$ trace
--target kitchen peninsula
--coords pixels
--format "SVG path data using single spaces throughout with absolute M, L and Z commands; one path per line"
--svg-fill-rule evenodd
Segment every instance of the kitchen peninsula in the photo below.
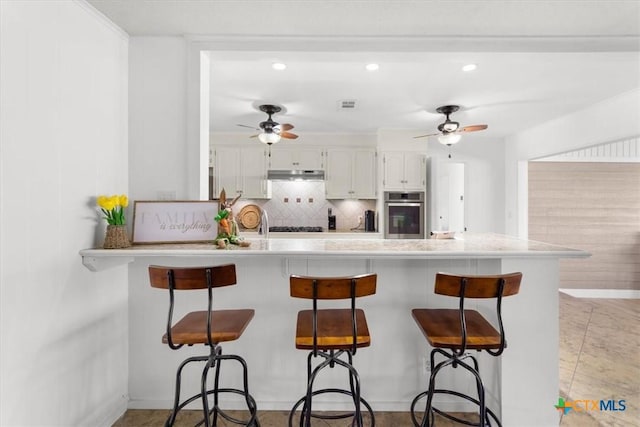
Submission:
M 360 306 L 366 310 L 372 337 L 372 347 L 363 349 L 356 362 L 361 378 L 364 396 L 376 411 L 408 411 L 412 398 L 427 387 L 428 373 L 425 367 L 429 351 L 410 314 L 412 308 L 456 305 L 454 301 L 433 294 L 433 280 L 437 271 L 473 274 L 486 274 L 521 271 L 523 278 L 520 294 L 503 301 L 503 314 L 508 346 L 501 358 L 480 358 L 480 367 L 488 394 L 488 404 L 502 416 L 503 425 L 558 426 L 559 417 L 554 405 L 558 397 L 558 259 L 588 257 L 587 252 L 493 234 L 465 233 L 455 239 L 433 240 L 332 239 L 323 232 L 323 238 L 248 239 L 250 247 L 219 250 L 206 243 L 153 245 L 141 245 L 118 250 L 89 249 L 80 251 L 85 267 L 95 272 L 129 262 L 129 395 L 131 408 L 166 408 L 170 406 L 174 371 L 168 368 L 188 352 L 198 354 L 202 349 L 188 349 L 178 356 L 167 350 L 160 340 L 165 328 L 168 295 L 149 286 L 147 269 L 150 264 L 179 266 L 236 263 L 239 286 L 214 292 L 215 306 L 219 308 L 255 308 L 255 320 L 245 332 L 243 339 L 223 346 L 225 352 L 242 354 L 249 364 L 250 388 L 260 410 L 288 410 L 303 392 L 306 354 L 294 348 L 295 313 L 309 304 L 305 301 L 289 297 L 289 274 L 346 275 L 373 272 L 378 274 L 378 294 L 359 300 Z M 466 410 L 465 405 L 445 399 L 438 405 L 444 409 Z M 347 404 L 326 401 L 319 403 L 319 409 L 342 409 Z M 198 372 L 188 378 L 185 387 L 195 389 L 198 383 Z M 463 379 L 446 378 L 458 387 L 472 387 Z M 474 303 L 481 312 L 485 302 Z

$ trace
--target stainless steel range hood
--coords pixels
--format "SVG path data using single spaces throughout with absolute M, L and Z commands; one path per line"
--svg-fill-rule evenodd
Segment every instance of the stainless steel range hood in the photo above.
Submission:
M 268 170 L 267 179 L 272 180 L 304 181 L 322 181 L 326 178 L 323 170 Z

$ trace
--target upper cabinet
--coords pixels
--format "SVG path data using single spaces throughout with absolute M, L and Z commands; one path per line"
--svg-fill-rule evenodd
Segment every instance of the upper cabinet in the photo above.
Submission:
M 383 186 L 385 190 L 424 190 L 426 186 L 426 158 L 423 154 L 412 152 L 385 152 L 383 155 Z
M 276 170 L 324 170 L 324 153 L 322 148 L 308 147 L 282 147 L 272 146 L 269 161 L 269 169 Z
M 259 199 L 270 198 L 269 186 L 267 180 L 267 150 L 261 146 L 248 148 L 226 147 L 221 146 L 213 148 L 213 161 L 211 165 L 213 169 L 213 194 L 216 198 L 224 187 L 227 198 L 234 198 L 238 195 L 245 199 Z
M 325 186 L 327 199 L 346 199 L 350 198 L 365 199 L 376 199 L 376 151 L 372 149 L 333 149 L 331 148 L 327 150 L 327 158 Z

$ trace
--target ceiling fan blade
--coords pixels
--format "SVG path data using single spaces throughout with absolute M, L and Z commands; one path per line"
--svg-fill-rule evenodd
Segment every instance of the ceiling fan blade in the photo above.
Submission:
M 258 137 L 259 134 L 254 134 L 256 135 L 252 135 L 248 138 L 254 138 Z
M 455 133 L 468 132 L 472 132 L 479 131 L 487 129 L 488 125 L 484 124 L 480 125 L 476 125 L 466 126 L 461 129 L 460 129 Z
M 293 129 L 294 127 L 293 125 L 286 123 L 284 124 L 280 124 L 279 127 L 281 131 L 287 131 Z
M 261 129 L 254 127 L 256 126 L 250 126 L 241 124 L 237 124 L 237 126 L 248 128 L 256 130 L 260 130 Z
M 436 136 L 441 135 L 441 133 L 435 133 L 433 134 L 429 134 L 417 136 L 412 137 L 415 139 L 416 138 L 421 138 L 425 137 Z
M 284 131 L 279 134 L 282 138 L 289 139 L 294 139 L 298 138 L 298 135 L 288 132 Z

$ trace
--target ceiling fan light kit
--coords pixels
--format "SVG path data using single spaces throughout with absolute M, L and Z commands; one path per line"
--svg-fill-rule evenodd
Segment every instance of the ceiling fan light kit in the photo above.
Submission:
M 272 115 L 281 111 L 283 109 L 279 106 L 266 104 L 259 106 L 260 111 L 265 112 L 268 116 L 267 120 L 260 122 L 259 127 L 255 130 L 259 130 L 263 131 L 259 134 L 251 136 L 252 138 L 257 136 L 260 142 L 270 145 L 280 142 L 281 138 L 290 139 L 297 139 L 299 136 L 288 131 L 295 127 L 289 123 L 281 124 L 272 119 Z M 254 129 L 254 127 L 240 124 L 238 126 L 250 128 Z
M 438 136 L 438 140 L 440 144 L 447 145 L 451 145 L 455 144 L 460 141 L 462 135 L 454 133 L 449 133 Z
M 263 132 L 258 135 L 258 137 L 259 141 L 265 144 L 272 144 L 277 143 L 280 141 L 281 137 L 277 133 L 271 132 Z
M 460 107 L 456 105 L 447 105 L 436 108 L 437 112 L 445 115 L 445 121 L 438 126 L 439 133 L 416 136 L 413 138 L 420 138 L 424 137 L 437 136 L 438 142 L 444 145 L 450 146 L 459 142 L 463 133 L 479 131 L 487 129 L 487 124 L 466 126 L 461 128 L 459 122 L 452 121 L 449 116 L 460 109 Z

